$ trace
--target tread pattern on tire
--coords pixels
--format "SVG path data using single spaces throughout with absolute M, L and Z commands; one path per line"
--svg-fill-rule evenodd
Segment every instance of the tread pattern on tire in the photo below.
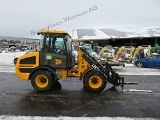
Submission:
M 32 75 L 31 79 L 31 83 L 34 89 L 38 91 L 49 91 L 55 83 L 53 76 L 50 74 L 48 74 L 46 70 L 39 70 L 37 71 Z M 44 75 L 48 78 L 48 82 L 49 82 L 47 86 L 44 88 L 40 88 L 37 86 L 35 80 L 37 75 L 38 76 L 39 75 Z
M 84 89 L 85 89 L 89 92 L 94 93 L 98 93 L 102 91 L 103 91 L 106 86 L 106 79 L 105 81 L 104 76 L 100 71 L 96 70 L 92 70 L 87 73 L 86 74 L 83 79 Z M 89 78 L 94 75 L 99 76 L 101 78 L 102 82 L 102 84 L 99 88 L 95 89 L 91 87 L 90 88 L 89 82 Z

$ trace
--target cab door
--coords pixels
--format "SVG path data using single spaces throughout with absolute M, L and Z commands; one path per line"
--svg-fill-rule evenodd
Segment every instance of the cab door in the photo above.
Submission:
M 46 40 L 44 40 L 44 41 L 43 58 L 42 56 L 43 60 L 43 65 L 49 65 L 55 68 L 66 68 L 66 48 L 64 39 L 64 35 L 62 34 L 56 34 L 58 35 L 53 34 L 49 34 L 46 36 Z

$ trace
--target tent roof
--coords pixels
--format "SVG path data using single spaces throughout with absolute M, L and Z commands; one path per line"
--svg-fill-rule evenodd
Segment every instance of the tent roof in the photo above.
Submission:
M 111 39 L 128 38 L 135 38 L 152 37 L 160 37 L 160 27 L 153 27 L 155 28 L 147 27 L 149 28 L 145 27 L 147 28 L 112 28 L 96 29 L 73 29 L 72 34 L 72 39 L 75 40 L 81 41 L 90 40 L 106 40 Z

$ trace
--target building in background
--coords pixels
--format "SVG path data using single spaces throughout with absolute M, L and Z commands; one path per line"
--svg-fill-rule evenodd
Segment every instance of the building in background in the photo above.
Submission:
M 140 45 L 149 45 L 154 46 L 155 44 L 159 44 L 160 46 L 160 27 L 148 27 L 144 28 L 115 28 L 91 29 L 75 29 L 72 31 L 72 35 L 73 41 L 77 42 L 78 41 L 84 42 L 87 41 L 91 41 L 96 45 L 102 46 L 103 47 L 107 45 L 111 45 L 115 47 L 128 46 L 132 46 L 137 47 Z

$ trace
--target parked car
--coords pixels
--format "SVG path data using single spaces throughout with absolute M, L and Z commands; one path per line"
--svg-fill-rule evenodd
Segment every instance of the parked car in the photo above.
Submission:
M 156 55 L 152 55 L 149 57 L 145 58 L 141 58 L 134 61 L 134 65 L 138 67 L 160 67 L 160 54 Z

